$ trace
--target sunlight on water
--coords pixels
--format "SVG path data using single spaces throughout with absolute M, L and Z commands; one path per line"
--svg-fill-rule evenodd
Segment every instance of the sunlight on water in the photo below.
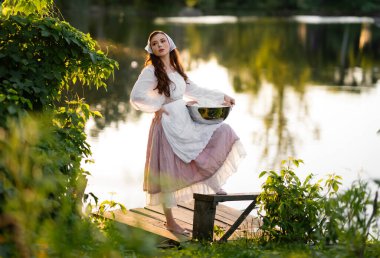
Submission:
M 257 16 L 195 16 L 179 16 L 177 17 L 158 17 L 154 19 L 154 24 L 158 25 L 169 24 L 224 24 L 242 22 L 250 22 L 255 21 L 261 18 Z M 327 17 L 325 16 L 303 15 L 297 15 L 289 18 L 291 20 L 302 23 L 309 24 L 358 24 L 367 23 L 371 24 L 375 22 L 375 19 L 371 17 L 344 16 L 331 16 Z
M 369 17 L 365 17 L 345 16 L 328 17 L 318 16 L 304 16 L 300 15 L 298 16 L 294 16 L 292 19 L 298 22 L 310 24 L 341 24 L 360 23 L 358 24 L 365 23 L 374 23 L 374 18 Z
M 196 24 L 213 24 L 232 23 L 236 23 L 239 19 L 235 16 L 194 16 L 190 17 L 169 17 L 163 18 L 165 17 L 159 17 L 154 20 L 154 23 L 158 25 L 170 23 L 175 23 L 182 24 L 180 23 L 191 24 L 189 23 Z
M 289 154 L 304 160 L 305 164 L 297 172 L 302 179 L 312 172 L 318 179 L 333 172 L 344 177 L 344 187 L 348 187 L 352 181 L 358 178 L 379 178 L 380 158 L 380 135 L 376 133 L 380 128 L 380 87 L 368 88 L 360 93 L 354 93 L 350 91 L 332 91 L 330 86 L 307 86 L 303 99 L 290 89 L 285 91 L 285 115 L 287 120 L 284 133 Z M 258 192 L 262 183 L 257 177 L 262 170 L 274 169 L 277 161 L 288 157 L 279 155 L 277 148 L 279 144 L 277 134 L 271 129 L 266 132 L 263 119 L 270 109 L 274 93 L 271 85 L 265 83 L 256 98 L 246 93 L 234 94 L 226 69 L 214 60 L 200 64 L 188 74 L 192 80 L 204 87 L 212 89 L 216 88 L 234 96 L 237 103 L 226 120 L 234 129 L 241 139 L 246 148 L 248 155 L 239 168 L 238 172 L 230 178 L 224 188 L 229 192 Z M 106 128 L 95 138 L 89 138 L 93 153 L 94 164 L 84 165 L 93 174 L 89 179 L 87 192 L 92 192 L 102 200 L 111 199 L 121 202 L 129 208 L 145 206 L 145 196 L 142 190 L 146 143 L 152 114 L 144 114 L 136 121 L 119 122 L 118 127 L 112 126 Z M 245 204 L 229 202 L 225 205 L 243 209 Z M 94 125 L 90 122 L 86 128 L 87 134 Z M 269 146 L 269 150 L 263 155 L 265 146 Z

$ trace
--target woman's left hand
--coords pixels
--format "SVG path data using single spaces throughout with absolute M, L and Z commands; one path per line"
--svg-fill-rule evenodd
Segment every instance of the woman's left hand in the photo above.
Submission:
M 224 95 L 224 105 L 231 106 L 235 105 L 235 99 L 227 95 Z

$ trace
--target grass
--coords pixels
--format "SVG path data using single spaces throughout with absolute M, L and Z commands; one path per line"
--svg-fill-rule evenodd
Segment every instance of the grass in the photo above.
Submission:
M 272 258 L 281 257 L 292 258 L 315 257 L 321 258 L 326 257 L 358 257 L 345 245 L 335 245 L 320 247 L 295 243 L 293 244 L 274 244 L 260 245 L 256 240 L 242 239 L 231 241 L 224 243 L 210 243 L 188 242 L 176 248 L 158 250 L 157 257 L 227 257 L 231 257 L 235 258 L 242 257 L 258 257 L 263 258 L 268 257 Z M 380 242 L 377 241 L 369 244 L 364 257 L 380 257 Z

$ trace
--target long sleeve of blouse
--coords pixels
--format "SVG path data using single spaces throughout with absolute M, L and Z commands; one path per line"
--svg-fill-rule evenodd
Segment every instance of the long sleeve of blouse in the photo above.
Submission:
M 138 110 L 145 112 L 154 112 L 159 110 L 165 102 L 165 95 L 159 94 L 157 90 L 153 90 L 157 87 L 157 80 L 154 73 L 154 68 L 148 66 L 143 69 L 136 82 L 132 90 L 130 97 L 130 102 L 133 107 Z
M 202 103 L 206 104 L 210 102 L 218 105 L 223 104 L 224 100 L 224 93 L 218 90 L 212 90 L 200 87 L 188 78 L 188 83 L 186 86 L 185 96 L 190 99 L 195 100 L 197 100 L 201 105 Z

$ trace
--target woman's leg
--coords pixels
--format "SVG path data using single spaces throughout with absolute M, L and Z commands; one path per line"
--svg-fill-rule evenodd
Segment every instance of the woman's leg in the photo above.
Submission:
M 173 231 L 173 232 L 182 234 L 185 233 L 185 229 L 180 226 L 175 220 L 172 211 L 172 209 L 170 208 L 165 207 L 165 205 L 163 205 L 163 208 L 167 223 L 166 227 L 168 228 L 166 229 Z

